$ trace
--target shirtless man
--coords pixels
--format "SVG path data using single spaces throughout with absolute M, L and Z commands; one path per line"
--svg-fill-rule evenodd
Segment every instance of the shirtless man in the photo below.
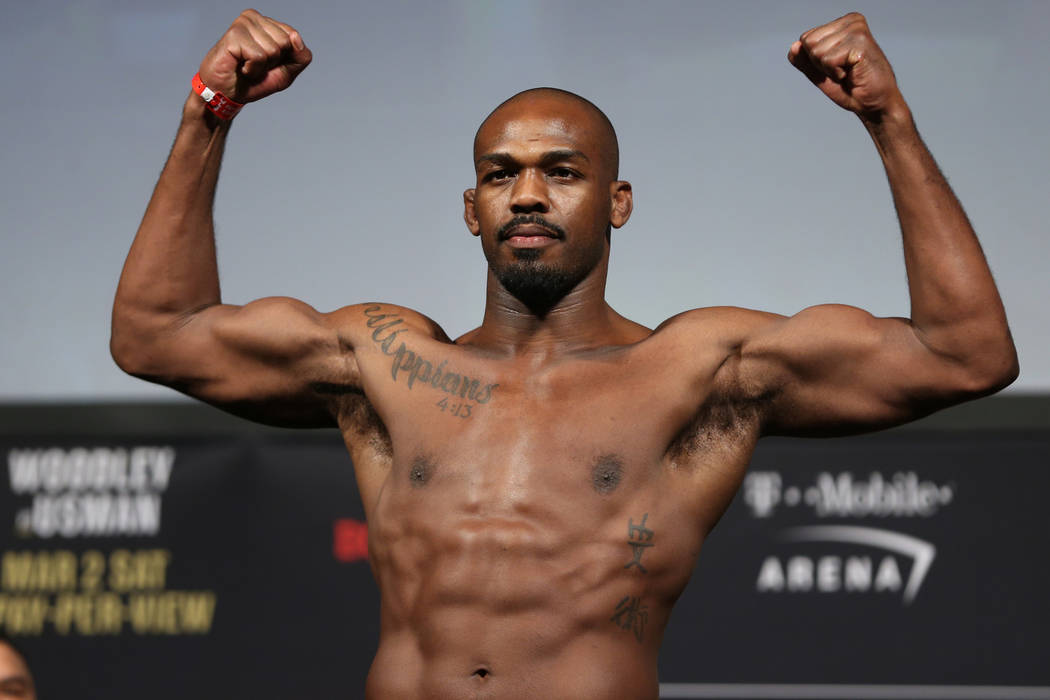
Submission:
M 616 136 L 601 111 L 578 96 L 550 89 L 527 91 L 500 105 L 482 124 L 475 139 L 476 186 L 464 192 L 464 218 L 489 263 L 483 324 L 453 342 L 432 319 L 388 303 L 364 303 L 324 314 L 293 298 L 267 298 L 240 307 L 221 303 L 213 242 L 212 201 L 229 122 L 214 118 L 196 93 L 187 98 L 178 135 L 129 254 L 116 296 L 111 346 L 121 368 L 256 421 L 291 426 L 337 426 L 346 440 L 370 527 L 370 562 L 381 593 L 381 639 L 366 685 L 368 698 L 657 698 L 657 652 L 673 604 L 687 583 L 702 543 L 736 492 L 759 436 L 848 434 L 898 424 L 954 403 L 997 391 L 1016 378 L 1017 360 L 998 293 L 971 226 L 916 131 L 889 65 L 859 14 L 851 14 L 803 34 L 790 48 L 789 60 L 838 105 L 858 114 L 884 161 L 901 225 L 911 298 L 911 319 L 879 318 L 847 306 L 817 306 L 789 317 L 732 307 L 688 310 L 651 330 L 618 315 L 604 300 L 611 230 L 625 225 L 632 211 L 631 185 L 618 179 Z M 255 101 L 288 87 L 312 58 L 296 30 L 249 10 L 240 16 L 200 64 L 202 82 L 239 102 Z

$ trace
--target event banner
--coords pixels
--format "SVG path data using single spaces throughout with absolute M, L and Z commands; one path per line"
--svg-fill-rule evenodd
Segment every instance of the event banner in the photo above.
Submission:
M 378 637 L 378 596 L 367 562 L 367 532 L 349 458 L 338 439 L 291 432 L 230 437 L 30 439 L 2 438 L 7 474 L 0 497 L 0 631 L 24 649 L 44 698 L 359 698 Z M 974 432 L 902 432 L 834 440 L 772 440 L 761 443 L 739 494 L 703 547 L 692 581 L 679 601 L 666 633 L 660 665 L 662 697 L 767 697 L 770 684 L 799 689 L 793 697 L 808 697 L 806 688 L 939 687 L 1009 697 L 1012 688 L 1050 695 L 1050 665 L 1044 631 L 1050 626 L 1050 515 L 1050 433 Z
M 972 432 L 897 432 L 855 438 L 826 440 L 783 439 L 761 443 L 737 498 L 704 546 L 690 584 L 677 605 L 666 634 L 661 661 L 662 697 L 753 697 L 1050 698 L 1050 647 L 1045 636 L 1050 624 L 1050 509 L 1050 434 Z M 780 691 L 769 691 L 765 684 L 780 684 Z

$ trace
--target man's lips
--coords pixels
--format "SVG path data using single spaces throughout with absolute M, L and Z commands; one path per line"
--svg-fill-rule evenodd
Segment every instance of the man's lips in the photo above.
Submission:
M 554 245 L 561 237 L 558 233 L 539 224 L 520 224 L 511 227 L 505 232 L 503 240 L 512 248 L 539 248 Z
M 507 241 L 513 238 L 531 238 L 535 237 L 543 239 L 558 240 L 565 238 L 564 232 L 556 225 L 535 214 L 516 216 L 504 223 L 496 232 L 498 241 Z
M 538 224 L 520 224 L 510 227 L 503 235 L 503 239 L 542 237 L 554 239 L 561 238 L 557 232 Z

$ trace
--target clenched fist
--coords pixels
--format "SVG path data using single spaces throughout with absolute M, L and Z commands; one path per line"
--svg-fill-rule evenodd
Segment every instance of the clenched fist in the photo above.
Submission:
M 831 22 L 803 33 L 798 41 L 793 42 L 788 54 L 789 61 L 802 72 L 835 103 L 865 119 L 877 120 L 903 102 L 891 66 L 873 37 L 863 15 L 856 13 L 850 13 Z
M 287 88 L 312 60 L 312 53 L 305 45 L 298 31 L 288 25 L 264 16 L 252 9 L 244 11 L 206 55 L 200 66 L 200 75 L 204 84 L 240 103 L 252 102 Z

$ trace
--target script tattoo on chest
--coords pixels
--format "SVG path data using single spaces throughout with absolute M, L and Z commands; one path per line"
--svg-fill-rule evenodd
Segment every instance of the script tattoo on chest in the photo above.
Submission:
M 460 400 L 451 402 L 446 396 L 434 404 L 443 412 L 459 418 L 468 419 L 475 405 L 489 403 L 498 384 L 483 384 L 479 379 L 447 369 L 447 360 L 436 363 L 409 349 L 404 341 L 398 341 L 398 336 L 409 328 L 398 313 L 385 313 L 381 305 L 372 305 L 364 309 L 367 327 L 372 330 L 371 338 L 385 355 L 391 358 L 391 375 L 394 382 L 401 378 L 410 391 L 416 386 L 426 386 Z

